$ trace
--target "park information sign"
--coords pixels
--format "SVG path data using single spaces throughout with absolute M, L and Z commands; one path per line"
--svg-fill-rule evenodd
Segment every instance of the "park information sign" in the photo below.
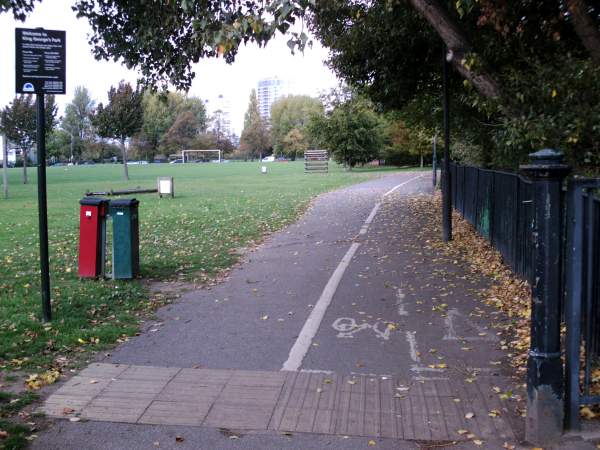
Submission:
M 15 28 L 15 47 L 16 63 L 15 67 L 16 93 L 21 94 L 36 94 L 36 140 L 38 165 L 37 170 L 40 254 L 41 293 L 42 305 L 42 320 L 48 323 L 51 319 L 51 300 L 48 247 L 47 200 L 46 177 L 46 147 L 45 94 L 66 94 L 66 31 L 48 30 L 41 28 L 31 29 Z
M 46 30 L 41 28 L 33 29 L 15 28 L 16 82 L 16 93 L 55 94 L 65 94 L 66 82 L 66 31 Z

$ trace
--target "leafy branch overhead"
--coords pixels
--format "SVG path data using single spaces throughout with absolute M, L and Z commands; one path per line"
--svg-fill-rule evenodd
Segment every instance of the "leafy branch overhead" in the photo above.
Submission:
M 283 0 L 265 2 L 243 1 L 190 1 L 162 2 L 160 7 L 149 7 L 143 2 L 133 2 L 117 0 L 98 1 L 84 0 L 77 2 L 73 8 L 79 17 L 88 18 L 94 32 L 89 41 L 97 59 L 122 59 L 128 66 L 140 69 L 147 85 L 166 87 L 170 83 L 179 89 L 187 90 L 191 85 L 194 75 L 191 65 L 206 57 L 224 57 L 227 62 L 233 61 L 241 44 L 254 42 L 263 47 L 278 31 L 285 34 L 295 22 L 303 19 L 307 7 L 311 4 L 310 0 L 293 1 Z M 303 49 L 309 39 L 305 33 L 291 33 L 291 47 Z

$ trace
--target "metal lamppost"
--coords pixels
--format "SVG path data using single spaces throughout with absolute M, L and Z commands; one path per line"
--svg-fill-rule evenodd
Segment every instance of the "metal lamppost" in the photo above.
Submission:
M 443 238 L 445 242 L 452 240 L 452 226 L 451 187 L 450 160 L 450 151 L 449 94 L 448 83 L 449 63 L 452 58 L 452 52 L 444 44 L 443 51 L 443 112 L 444 134 L 444 153 L 442 185 L 442 206 Z

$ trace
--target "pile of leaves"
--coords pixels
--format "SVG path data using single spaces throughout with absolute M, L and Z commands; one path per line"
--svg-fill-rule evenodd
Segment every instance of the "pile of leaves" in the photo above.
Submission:
M 500 342 L 501 349 L 507 351 L 510 363 L 519 379 L 523 382 L 526 372 L 527 357 L 530 341 L 531 290 L 528 283 L 518 278 L 507 265 L 503 263 L 501 254 L 466 221 L 457 212 L 453 212 L 452 223 L 452 240 L 446 244 L 440 239 L 436 239 L 429 244 L 450 259 L 466 261 L 472 273 L 482 275 L 492 281 L 491 286 L 481 293 L 482 300 L 485 304 L 496 308 L 504 313 L 504 319 L 494 323 L 493 326 L 501 332 L 503 338 Z M 427 216 L 440 217 L 441 206 L 441 197 L 439 193 L 433 197 L 421 197 L 416 200 L 420 203 L 419 210 L 431 212 Z M 431 236 L 432 230 L 435 237 L 441 237 L 441 221 L 437 220 L 431 225 L 436 229 L 423 231 L 424 236 Z
M 494 281 L 482 296 L 485 304 L 496 308 L 504 313 L 506 320 L 494 324 L 494 327 L 502 331 L 501 349 L 507 350 L 510 363 L 519 382 L 525 383 L 528 353 L 530 345 L 531 302 L 531 287 L 527 282 L 517 277 L 507 265 L 503 263 L 502 256 L 487 240 L 477 233 L 473 226 L 454 210 L 452 220 L 452 227 L 453 240 L 447 243 L 437 240 L 431 244 L 450 258 L 461 258 L 469 263 L 472 272 L 481 274 Z M 594 368 L 591 373 L 590 394 L 600 396 L 600 368 Z M 600 419 L 600 405 L 582 407 L 580 411 L 582 419 Z M 420 199 L 423 208 L 434 209 L 438 216 L 441 209 L 441 198 L 439 194 L 429 199 Z M 585 356 L 582 348 L 581 355 L 581 367 L 583 368 Z M 436 222 L 437 235 L 441 236 L 440 224 Z M 583 369 L 580 373 L 580 382 L 583 383 Z M 565 330 L 563 325 L 561 331 L 564 336 Z

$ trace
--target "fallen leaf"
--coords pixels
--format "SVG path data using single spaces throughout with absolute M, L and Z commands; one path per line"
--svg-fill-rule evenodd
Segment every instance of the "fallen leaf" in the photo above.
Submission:
M 0 430 L 0 439 L 5 439 L 9 436 L 8 432 L 4 431 L 5 430 Z
M 598 416 L 597 415 L 597 414 L 593 412 L 590 408 L 586 406 L 580 409 L 580 416 L 586 419 L 592 419 Z
M 175 441 L 179 443 L 184 442 L 185 439 L 181 436 L 176 436 L 175 439 Z
M 476 415 L 472 412 L 468 412 L 470 413 L 466 413 L 465 416 L 466 419 L 470 419 L 474 417 Z
M 265 315 L 261 317 L 261 320 L 268 320 L 269 318 L 269 316 L 267 315 Z
M 376 442 L 373 440 L 369 440 L 368 443 L 369 446 L 376 446 Z
M 479 446 L 483 445 L 484 442 L 482 440 L 476 439 L 474 440 L 473 441 L 474 444 Z
M 71 422 L 78 422 L 82 420 L 78 417 L 72 417 L 68 420 Z
M 469 431 L 464 429 L 461 429 L 457 430 L 457 433 L 460 435 L 467 434 L 468 432 Z
M 500 416 L 500 411 L 496 409 L 492 409 L 488 414 L 488 416 L 492 417 L 496 417 Z

